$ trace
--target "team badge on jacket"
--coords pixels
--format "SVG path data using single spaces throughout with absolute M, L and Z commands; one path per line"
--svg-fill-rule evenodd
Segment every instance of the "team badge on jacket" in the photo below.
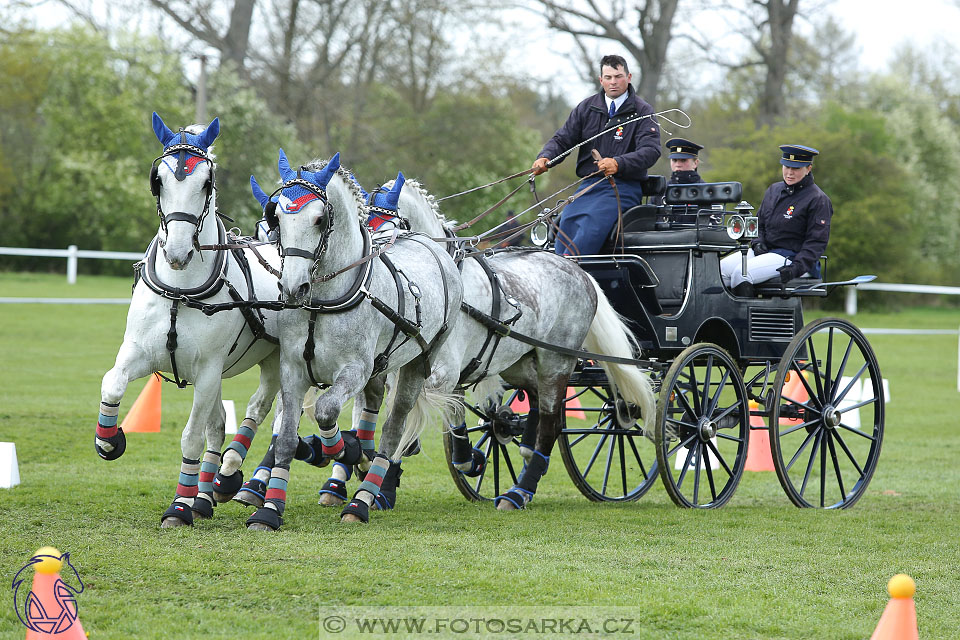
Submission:
M 783 215 L 784 219 L 792 219 L 795 210 L 795 206 L 791 204 Z
M 623 126 L 619 126 L 616 130 L 615 132 L 614 139 L 617 140 L 622 140 L 623 138 L 623 133 L 624 129 Z

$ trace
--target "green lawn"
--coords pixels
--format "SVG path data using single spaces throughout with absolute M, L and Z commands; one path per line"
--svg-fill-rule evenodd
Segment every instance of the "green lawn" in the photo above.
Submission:
M 0 492 L 0 574 L 10 580 L 37 548 L 49 544 L 69 553 L 87 589 L 78 597 L 80 618 L 91 638 L 317 638 L 320 619 L 339 606 L 408 606 L 503 607 L 528 617 L 563 611 L 579 617 L 603 613 L 633 620 L 631 638 L 869 638 L 887 602 L 886 582 L 894 573 L 908 572 L 917 582 L 916 604 L 921 638 L 956 638 L 960 622 L 960 554 L 955 531 L 960 518 L 960 438 L 956 335 L 869 336 L 891 390 L 881 462 L 866 495 L 849 511 L 798 510 L 789 504 L 772 472 L 748 472 L 729 505 L 713 512 L 676 509 L 659 484 L 636 504 L 590 503 L 574 489 L 557 454 L 533 504 L 523 513 L 503 513 L 463 500 L 448 475 L 438 432 L 427 436 L 423 454 L 406 462 L 398 510 L 373 514 L 369 526 L 341 526 L 338 513 L 315 504 L 324 472 L 298 463 L 292 470 L 284 528 L 275 534 L 247 532 L 242 525 L 249 513 L 234 503 L 219 506 L 214 519 L 187 529 L 159 530 L 159 517 L 172 499 L 180 465 L 179 429 L 188 415 L 191 391 L 164 384 L 161 434 L 129 434 L 126 455 L 114 462 L 101 461 L 92 448 L 102 374 L 111 367 L 124 330 L 125 305 L 0 305 L 0 441 L 16 442 L 22 484 Z M 0 273 L 0 297 L 123 297 L 129 295 L 130 279 L 82 276 L 70 287 L 63 276 Z M 958 329 L 960 310 L 916 309 L 893 314 L 860 314 L 853 319 L 861 327 Z M 242 408 L 257 384 L 255 371 L 224 382 L 224 396 Z M 23 638 L 10 595 L 0 610 L 0 638 Z M 246 469 L 249 474 L 268 444 L 262 434 L 254 443 Z M 120 411 L 123 417 L 146 381 L 132 383 Z

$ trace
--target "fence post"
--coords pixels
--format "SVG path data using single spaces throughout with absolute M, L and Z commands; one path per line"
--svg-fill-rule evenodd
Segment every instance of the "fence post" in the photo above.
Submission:
M 67 278 L 68 284 L 75 284 L 77 277 L 78 251 L 77 245 L 69 245 L 67 249 L 68 253 L 67 260 Z
M 846 288 L 845 307 L 845 311 L 847 315 L 856 315 L 857 311 L 857 286 L 852 286 Z

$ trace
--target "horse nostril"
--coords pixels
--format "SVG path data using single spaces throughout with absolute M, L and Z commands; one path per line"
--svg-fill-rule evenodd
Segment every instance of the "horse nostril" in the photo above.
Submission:
M 307 296 L 309 292 L 309 283 L 302 283 L 298 288 L 296 292 L 296 300 L 304 300 Z

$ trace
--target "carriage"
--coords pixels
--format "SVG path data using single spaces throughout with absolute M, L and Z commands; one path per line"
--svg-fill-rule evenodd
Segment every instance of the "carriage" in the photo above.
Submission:
M 870 281 L 870 275 L 843 282 L 825 282 L 826 257 L 822 258 L 821 279 L 806 277 L 757 285 L 754 297 L 737 297 L 720 282 L 720 256 L 739 250 L 744 254 L 757 228 L 738 182 L 668 185 L 662 176 L 649 176 L 644 185 L 645 203 L 626 211 L 608 239 L 603 254 L 575 258 L 600 284 L 614 308 L 626 318 L 644 353 L 638 364 L 651 375 L 658 396 L 656 416 L 641 420 L 608 390 L 605 374 L 594 359 L 581 358 L 569 383 L 558 444 L 563 462 L 576 487 L 592 501 L 635 501 L 661 479 L 675 505 L 691 508 L 718 508 L 731 499 L 752 456 L 764 456 L 766 448 L 786 496 L 798 507 L 841 508 L 852 506 L 864 493 L 877 465 L 884 429 L 884 390 L 878 362 L 865 336 L 856 326 L 841 318 L 822 318 L 804 324 L 802 304 L 804 297 L 823 297 L 836 287 Z M 537 420 L 526 412 L 523 390 L 506 388 L 502 400 L 471 405 L 478 423 L 468 430 L 472 443 L 488 461 L 481 474 L 470 478 L 452 466 L 453 434 L 445 434 L 445 449 L 453 480 L 466 498 L 491 501 L 516 481 L 524 462 L 518 447 L 533 445 Z M 549 241 L 546 234 L 533 234 L 542 245 Z

